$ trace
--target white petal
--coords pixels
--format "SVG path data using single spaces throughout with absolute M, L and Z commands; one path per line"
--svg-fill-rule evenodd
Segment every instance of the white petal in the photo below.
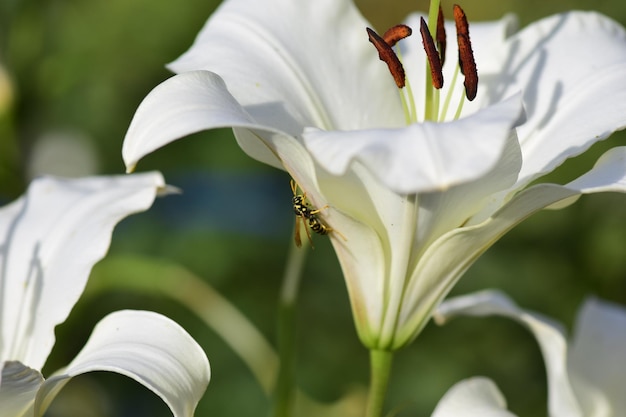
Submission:
M 576 322 L 569 363 L 571 372 L 589 384 L 600 390 L 608 401 L 614 414 L 617 415 L 626 410 L 626 398 L 624 394 L 624 386 L 626 386 L 626 309 L 622 306 L 597 299 L 591 298 L 586 300 L 580 311 Z
M 400 126 L 404 121 L 397 89 L 385 64 L 379 61 L 377 50 L 369 43 L 366 31 L 368 24 L 350 0 L 322 0 L 310 1 L 269 0 L 258 2 L 243 0 L 230 0 L 222 3 L 201 31 L 191 49 L 169 66 L 177 73 L 202 69 L 218 73 L 225 81 L 230 91 L 259 124 L 271 126 L 294 135 L 299 134 L 306 125 L 326 129 L 347 129 Z
M 415 330 L 423 327 L 435 308 L 474 261 L 501 237 L 512 228 L 530 215 L 555 202 L 577 195 L 577 192 L 558 185 L 541 184 L 530 188 L 516 196 L 490 218 L 477 225 L 456 228 L 443 235 L 434 242 L 422 253 L 416 266 L 404 291 L 404 301 L 398 322 L 401 326 L 395 331 L 399 338 L 412 339 L 415 335 Z
M 587 194 L 601 192 L 626 192 L 626 147 L 616 147 L 609 150 L 602 155 L 591 170 L 577 179 L 567 184 L 566 188 L 577 190 L 582 193 Z
M 109 245 L 113 228 L 123 218 L 133 213 L 145 210 L 151 205 L 159 188 L 164 186 L 163 178 L 158 172 L 138 175 L 110 177 L 95 177 L 71 180 L 46 177 L 34 181 L 25 196 L 0 210 L 0 233 L 3 250 L 0 254 L 0 283 L 2 287 L 0 321 L 3 344 L 0 348 L 0 358 L 7 360 L 18 360 L 36 369 L 41 369 L 54 343 L 54 327 L 65 320 L 83 290 L 93 265 L 105 255 Z
M 449 389 L 439 402 L 431 417 L 514 417 L 514 415 L 506 410 L 506 402 L 502 394 L 492 381 L 483 377 L 473 377 L 459 382 Z
M 522 109 L 519 95 L 474 114 L 469 117 L 452 122 L 415 124 L 399 129 L 378 129 L 355 131 L 324 131 L 309 129 L 303 135 L 305 144 L 316 160 L 332 174 L 343 175 L 353 161 L 360 161 L 385 185 L 400 193 L 413 193 L 444 190 L 454 185 L 477 179 L 490 171 L 502 156 L 503 150 L 513 128 L 521 117 Z
M 552 170 L 567 158 L 584 152 L 588 147 L 626 125 L 626 33 L 620 25 L 600 14 L 588 12 L 571 12 L 553 16 L 534 23 L 508 40 L 509 53 L 499 80 L 493 82 L 502 86 L 502 97 L 520 90 L 524 93 L 524 103 L 529 121 L 518 129 L 524 157 L 524 164 L 518 184 L 522 185 L 542 174 Z
M 345 237 L 345 241 L 340 237 L 331 239 L 342 268 L 352 304 L 352 309 L 359 336 L 366 346 L 377 346 L 379 342 L 381 323 L 383 319 L 386 306 L 381 300 L 382 294 L 389 290 L 387 276 L 390 267 L 386 262 L 389 258 L 389 235 L 394 234 L 403 226 L 403 214 L 401 207 L 406 200 L 391 191 L 375 180 L 371 180 L 371 186 L 366 189 L 362 179 L 372 175 L 364 169 L 359 169 L 361 176 L 354 175 L 354 171 L 339 180 L 335 177 L 328 174 L 320 179 L 320 186 L 324 193 L 333 204 L 323 212 L 323 220 Z M 407 244 L 402 254 L 396 252 L 394 259 L 399 258 L 411 248 Z
M 44 380 L 42 375 L 37 371 L 26 366 L 16 361 L 9 361 L 1 364 L 2 366 L 0 377 L 0 405 L 2 417 L 19 417 L 27 415 L 27 410 L 32 410 L 32 406 L 35 400 L 36 394 Z
M 259 127 L 241 107 L 228 91 L 222 79 L 215 74 L 205 71 L 196 71 L 172 77 L 154 88 L 142 102 L 134 115 L 123 143 L 122 155 L 128 171 L 132 171 L 139 160 L 144 156 L 169 143 L 192 133 L 208 129 L 238 126 L 252 128 Z M 276 166 L 281 166 L 275 157 L 261 141 L 254 139 L 242 145 L 247 153 L 261 161 Z M 272 131 L 271 127 L 264 130 Z
M 509 298 L 501 292 L 495 291 L 484 291 L 465 296 L 457 297 L 444 301 L 437 310 L 436 320 L 442 322 L 456 315 L 487 316 L 492 315 L 499 315 L 511 318 L 526 326 L 536 338 L 544 357 L 548 381 L 549 397 L 549 415 L 553 417 L 574 417 L 583 415 L 572 388 L 567 367 L 567 344 L 560 327 L 548 319 L 521 309 Z
M 503 192 L 515 183 L 519 169 L 522 163 L 520 149 L 516 136 L 512 135 L 507 142 L 502 157 L 490 172 L 479 179 L 455 186 L 446 191 L 420 194 L 418 198 L 419 206 L 417 234 L 418 248 L 425 247 L 441 235 L 462 225 L 468 224 L 470 218 L 472 223 L 477 223 L 492 215 L 494 211 L 502 205 Z
M 531 187 L 516 195 L 487 220 L 479 224 L 458 228 L 442 236 L 430 246 L 422 256 L 405 291 L 405 301 L 400 318 L 400 323 L 405 323 L 407 331 L 420 327 L 419 322 L 430 316 L 430 311 L 447 293 L 464 272 L 477 258 L 510 229 L 531 215 L 543 209 L 559 203 L 572 201 L 582 193 L 609 192 L 626 192 L 626 147 L 617 147 L 606 152 L 599 160 L 594 168 L 579 178 L 564 186 L 553 184 L 539 184 Z
M 154 312 L 125 310 L 112 313 L 98 323 L 86 345 L 68 367 L 59 374 L 51 377 L 45 382 L 37 396 L 36 407 L 37 416 L 41 416 L 62 387 L 73 377 L 92 371 L 106 371 L 115 372 L 132 378 L 158 395 L 168 405 L 175 417 L 191 417 L 208 384 L 210 376 L 209 363 L 202 349 L 184 329 L 168 318 Z
M 512 185 L 517 177 L 517 170 L 521 164 L 519 146 L 515 138 L 511 137 L 504 156 L 490 173 L 477 180 L 455 186 L 444 192 L 423 193 L 413 197 L 398 196 L 382 186 L 376 187 L 377 181 L 366 181 L 369 177 L 363 174 L 359 177 L 368 185 L 369 196 L 357 195 L 358 187 L 350 185 L 350 193 L 343 192 L 343 199 L 354 199 L 352 208 L 345 210 L 347 203 L 340 207 L 346 213 L 375 230 L 381 248 L 375 250 L 370 246 L 367 252 L 360 252 L 364 243 L 372 241 L 365 233 L 355 234 L 344 244 L 352 253 L 352 257 L 358 260 L 359 279 L 361 288 L 360 293 L 371 300 L 380 300 L 380 294 L 385 294 L 384 308 L 387 314 L 373 314 L 386 317 L 381 327 L 377 332 L 382 340 L 395 337 L 398 329 L 404 326 L 397 321 L 397 312 L 402 310 L 402 304 L 412 305 L 424 298 L 429 298 L 428 294 L 407 292 L 416 285 L 409 280 L 416 280 L 422 284 L 430 285 L 434 281 L 440 282 L 440 277 L 411 274 L 418 254 L 422 253 L 440 236 L 463 225 L 483 207 L 490 207 L 493 194 Z M 429 318 L 428 314 L 420 318 L 424 321 L 414 329 L 413 338 Z M 400 339 L 391 344 L 404 344 Z M 361 257 L 358 253 L 368 253 L 367 257 Z M 447 282 L 441 282 L 443 288 L 447 287 Z M 377 273 L 381 275 L 363 279 Z M 410 299 L 415 295 L 419 300 Z M 352 275 L 346 270 L 346 276 Z

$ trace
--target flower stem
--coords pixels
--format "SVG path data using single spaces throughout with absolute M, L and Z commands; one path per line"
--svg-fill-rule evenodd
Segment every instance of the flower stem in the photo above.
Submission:
M 304 239 L 300 248 L 292 244 L 289 252 L 279 300 L 278 325 L 278 351 L 280 359 L 280 364 L 278 378 L 273 397 L 273 409 L 271 413 L 272 417 L 285 417 L 293 415 L 294 396 L 296 392 L 295 385 L 295 343 L 296 339 L 295 312 L 295 304 L 305 262 L 308 246 L 308 240 Z M 296 227 L 300 227 L 299 223 Z
M 370 350 L 370 365 L 371 371 L 370 384 L 370 388 L 366 413 L 366 417 L 378 417 L 382 416 L 384 403 L 389 383 L 393 355 L 393 351 L 379 350 Z

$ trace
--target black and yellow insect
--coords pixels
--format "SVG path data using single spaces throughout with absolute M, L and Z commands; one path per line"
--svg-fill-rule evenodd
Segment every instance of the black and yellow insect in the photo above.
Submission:
M 291 180 L 291 187 L 293 194 L 292 202 L 295 215 L 296 215 L 295 236 L 295 242 L 297 247 L 301 247 L 300 230 L 300 222 L 302 219 L 305 223 L 305 230 L 312 247 L 313 246 L 309 228 L 320 235 L 325 235 L 334 230 L 323 223 L 316 215 L 329 206 L 326 206 L 321 209 L 314 209 L 310 207 L 306 201 L 306 191 L 302 194 L 298 194 L 297 191 L 298 186 L 294 180 Z
M 325 225 L 315 216 L 312 216 L 308 218 L 308 224 L 311 229 L 315 232 L 321 235 L 327 235 L 330 231 L 334 230 L 333 229 Z

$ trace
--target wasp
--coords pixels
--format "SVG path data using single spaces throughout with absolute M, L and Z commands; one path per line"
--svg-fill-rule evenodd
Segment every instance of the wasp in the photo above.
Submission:
M 312 247 L 313 246 L 309 228 L 320 235 L 325 235 L 334 230 L 320 221 L 317 214 L 329 207 L 327 205 L 320 209 L 314 209 L 309 206 L 306 201 L 306 191 L 302 194 L 298 194 L 297 191 L 298 186 L 294 180 L 291 180 L 291 187 L 293 194 L 292 202 L 295 215 L 296 215 L 295 238 L 296 247 L 301 247 L 300 230 L 300 221 L 305 221 L 305 231 Z

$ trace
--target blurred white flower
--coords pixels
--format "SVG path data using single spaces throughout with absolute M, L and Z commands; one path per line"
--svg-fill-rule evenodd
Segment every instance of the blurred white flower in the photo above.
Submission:
M 536 313 L 521 309 L 505 295 L 496 291 L 485 291 L 444 301 L 437 310 L 434 319 L 441 324 L 452 317 L 459 315 L 481 316 L 498 315 L 512 318 L 527 327 L 537 339 L 545 361 L 548 383 L 549 417 L 618 417 L 626 414 L 626 397 L 623 392 L 626 381 L 626 307 L 591 297 L 586 300 L 580 309 L 573 331 L 574 336 L 568 343 L 559 324 Z M 461 416 L 513 416 L 506 409 L 506 404 L 502 396 L 492 382 L 483 378 L 461 381 L 450 391 L 467 392 L 471 390 L 482 393 L 474 398 L 477 408 L 466 407 L 471 396 L 446 395 L 435 412 L 434 417 Z M 492 410 L 491 414 L 471 411 L 482 408 Z
M 95 148 L 93 139 L 83 132 L 68 129 L 46 132 L 37 138 L 30 149 L 27 162 L 28 178 L 33 179 L 45 175 L 50 175 L 73 178 L 89 176 L 98 174 L 100 162 Z
M 166 185 L 158 172 L 139 175 L 111 177 L 95 177 L 69 180 L 46 177 L 34 181 L 24 196 L 0 209 L 0 408 L 2 417 L 40 417 L 58 392 L 73 377 L 90 371 L 113 371 L 134 379 L 160 396 L 177 417 L 191 416 L 208 383 L 210 374 L 208 361 L 203 351 L 185 330 L 169 319 L 156 313 L 143 311 L 118 311 L 107 316 L 98 323 L 84 348 L 70 364 L 45 380 L 40 372 L 55 342 L 54 327 L 65 320 L 83 291 L 92 267 L 107 252 L 114 226 L 127 215 L 149 209 L 158 191 Z

